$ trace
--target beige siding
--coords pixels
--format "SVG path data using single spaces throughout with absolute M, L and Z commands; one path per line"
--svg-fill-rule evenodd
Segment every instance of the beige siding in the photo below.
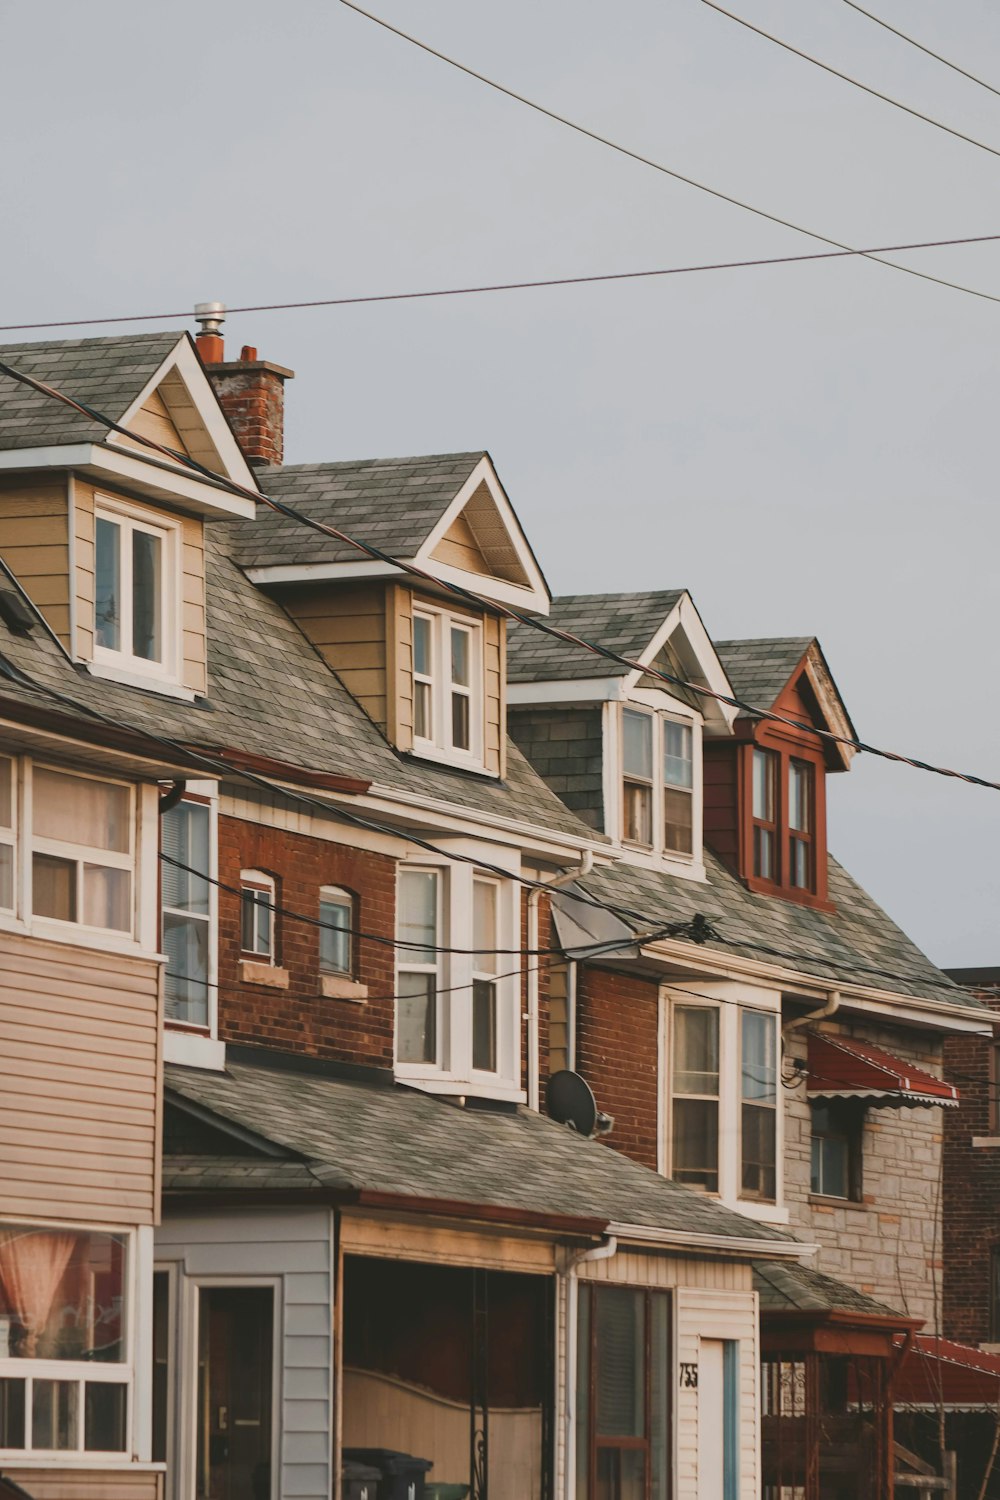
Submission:
M 408 588 L 397 585 L 387 588 L 386 605 L 387 671 L 389 695 L 387 731 L 393 744 L 402 751 L 413 750 L 412 617 L 413 596 Z
M 86 661 L 92 659 L 94 638 L 95 563 L 94 515 L 94 488 L 88 483 L 76 478 L 72 483 L 73 508 L 72 523 L 74 536 L 75 576 L 75 600 L 76 622 L 74 652 L 77 658 Z
M 502 777 L 506 771 L 505 659 L 506 655 L 506 621 L 500 617 L 486 616 L 484 623 L 484 705 L 485 719 L 484 762 L 487 770 Z
M 288 593 L 281 601 L 308 638 L 374 721 L 382 728 L 386 728 L 386 621 L 385 586 L 381 583 L 362 583 L 339 587 L 311 587 Z
M 28 1468 L 23 1470 L 4 1465 L 4 1476 L 23 1487 L 32 1500 L 161 1500 L 163 1492 L 163 1474 L 155 1472 L 123 1469 L 51 1470 Z
M 739 1342 L 740 1477 L 739 1500 L 755 1500 L 759 1493 L 759 1420 L 757 1318 L 756 1296 L 751 1292 L 737 1295 L 688 1290 L 678 1293 L 676 1305 L 676 1344 L 678 1364 L 698 1365 L 702 1340 L 731 1340 Z M 713 1425 L 708 1441 L 718 1441 L 719 1412 L 702 1412 L 699 1389 L 684 1387 L 676 1390 L 675 1425 L 677 1436 L 676 1500 L 696 1500 L 699 1495 L 699 1428 L 705 1420 Z
M 154 962 L 0 932 L 0 1216 L 35 1218 L 70 1217 L 93 1223 L 148 1224 L 155 1223 L 160 1045 L 159 965 Z
M 441 562 L 471 572 L 487 576 L 492 573 L 467 519 L 463 513 L 457 517 L 433 551 L 432 557 Z
M 188 451 L 183 439 L 178 431 L 158 390 L 154 390 L 140 409 L 128 424 L 129 430 L 165 446 L 184 453 Z M 148 455 L 153 451 L 143 444 L 124 438 L 123 443 Z
M 51 627 L 69 649 L 70 641 L 69 542 L 67 488 L 65 476 L 36 480 L 21 478 L 5 480 L 0 485 L 0 556 L 44 614 Z

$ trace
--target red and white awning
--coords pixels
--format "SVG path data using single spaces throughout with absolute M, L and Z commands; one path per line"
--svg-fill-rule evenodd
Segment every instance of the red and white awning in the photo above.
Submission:
M 1000 1355 L 931 1335 L 917 1335 L 893 1378 L 893 1403 L 896 1408 L 922 1409 L 963 1411 L 987 1409 L 996 1414 L 1000 1400 Z
M 958 1090 L 952 1085 L 916 1066 L 872 1045 L 842 1036 L 814 1034 L 808 1037 L 807 1076 L 807 1092 L 810 1098 L 840 1098 L 866 1100 L 877 1107 L 922 1106 L 956 1107 L 959 1102 Z

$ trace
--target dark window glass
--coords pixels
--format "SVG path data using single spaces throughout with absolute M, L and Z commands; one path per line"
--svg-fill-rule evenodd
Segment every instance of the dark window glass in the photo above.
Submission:
M 819 1195 L 861 1201 L 861 1161 L 863 1116 L 858 1109 L 830 1101 L 825 1103 L 815 1102 L 812 1107 L 811 1160 L 811 1192 Z
M 162 539 L 157 535 L 137 529 L 132 532 L 132 654 L 141 659 L 158 662 L 162 661 Z
M 95 633 L 97 644 L 107 649 L 117 651 L 121 649 L 120 526 L 105 518 L 97 517 L 95 529 Z
M 89 1381 L 85 1384 L 84 1417 L 84 1448 L 88 1451 L 124 1452 L 126 1448 L 126 1422 L 127 1394 L 126 1385 L 119 1383 L 101 1383 Z
M 496 987 L 493 981 L 474 979 L 473 984 L 473 1047 L 472 1066 L 478 1070 L 495 1072 L 497 1068 L 496 999 Z

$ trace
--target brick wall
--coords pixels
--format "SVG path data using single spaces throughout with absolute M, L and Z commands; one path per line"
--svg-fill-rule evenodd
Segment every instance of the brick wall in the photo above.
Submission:
M 994 1249 L 1000 1249 L 1000 1146 L 974 1146 L 972 1140 L 997 1138 L 991 1103 L 997 1088 L 991 1069 L 991 1040 L 979 1036 L 948 1037 L 944 1045 L 946 1074 L 956 1082 L 961 1096 L 961 1108 L 945 1113 L 944 1332 L 948 1336 L 967 1343 L 990 1342 L 994 1335 L 991 1325 L 991 1260 Z M 1000 1001 L 995 992 L 979 994 L 979 999 L 1000 1011 Z M 1000 1042 L 1000 1025 L 995 1037 Z
M 603 786 L 602 712 L 599 706 L 592 708 L 508 707 L 508 731 L 523 754 L 561 800 L 591 827 L 604 831 Z
M 319 929 L 289 917 L 277 917 L 277 966 L 288 973 L 287 989 L 240 982 L 240 902 L 223 888 L 219 895 L 219 1033 L 222 1040 L 260 1044 L 286 1051 L 371 1066 L 392 1067 L 393 1055 L 394 948 L 365 938 L 356 940 L 355 977 L 369 987 L 365 1001 L 325 998 L 320 993 L 318 957 Z M 356 926 L 379 937 L 394 938 L 396 865 L 393 858 L 221 815 L 219 822 L 219 876 L 224 885 L 238 886 L 241 869 L 257 869 L 276 878 L 277 904 L 318 918 L 319 888 L 330 884 L 353 892 L 356 898 Z
M 657 1164 L 657 1079 L 658 983 L 596 967 L 579 965 L 577 987 L 577 1070 L 585 1077 L 594 1092 L 599 1109 L 614 1116 L 616 1125 L 606 1144 L 655 1171 Z
M 925 1331 L 934 1331 L 942 1292 L 940 1226 L 942 1219 L 941 1186 L 942 1116 L 948 1112 L 938 1108 L 870 1108 L 866 1111 L 862 1142 L 862 1202 L 856 1204 L 810 1198 L 811 1144 L 811 1113 L 804 1086 L 785 1091 L 785 1193 L 793 1232 L 821 1246 L 814 1267 L 852 1285 L 895 1308 L 926 1321 Z M 873 1043 L 936 1074 L 941 1074 L 941 1040 L 929 1034 L 851 1024 L 823 1027 Z M 787 1038 L 785 1072 L 791 1059 L 806 1059 L 807 1041 L 801 1030 Z

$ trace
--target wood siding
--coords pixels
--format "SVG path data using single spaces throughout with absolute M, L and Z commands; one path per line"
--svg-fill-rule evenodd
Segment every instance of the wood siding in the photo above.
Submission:
M 134 1469 L 46 1469 L 9 1467 L 5 1464 L 4 1477 L 21 1486 L 32 1500 L 162 1500 L 164 1476 L 162 1472 Z
M 323 585 L 286 591 L 281 597 L 282 604 L 323 658 L 378 726 L 385 731 L 387 727 L 387 619 L 386 596 L 393 594 L 393 588 L 377 582 L 335 586 Z
M 486 560 L 464 513 L 457 516 L 432 553 L 434 559 L 448 565 L 485 576 L 490 575 L 492 571 Z
M 448 1227 L 413 1220 L 396 1222 L 391 1218 L 365 1218 L 344 1212 L 341 1223 L 341 1241 L 343 1253 L 455 1266 L 483 1266 L 491 1270 L 549 1274 L 556 1268 L 552 1241 L 541 1237 L 505 1235 L 501 1229 Z
M 187 448 L 158 390 L 153 390 L 128 425 L 130 431 L 178 451 L 187 453 Z M 145 445 L 127 438 L 122 438 L 122 443 L 148 457 L 154 452 Z
M 739 1295 L 684 1289 L 676 1294 L 676 1345 L 678 1363 L 698 1365 L 702 1340 L 736 1341 L 739 1345 L 739 1463 L 739 1500 L 755 1500 L 759 1493 L 759 1405 L 758 1384 L 757 1299 L 753 1291 Z M 703 1420 L 712 1423 L 716 1441 L 720 1441 L 719 1412 L 703 1412 L 700 1390 L 686 1387 L 676 1389 L 674 1427 L 677 1434 L 675 1500 L 698 1500 L 701 1490 L 699 1479 L 699 1430 Z
M 151 961 L 0 932 L 0 1215 L 43 1222 L 56 1216 L 93 1224 L 150 1225 L 157 1215 L 158 1125 L 158 1079 L 160 1060 L 160 965 Z
M 67 481 L 62 475 L 35 479 L 20 477 L 0 481 L 0 555 L 69 650 L 71 625 L 69 570 L 69 539 Z

